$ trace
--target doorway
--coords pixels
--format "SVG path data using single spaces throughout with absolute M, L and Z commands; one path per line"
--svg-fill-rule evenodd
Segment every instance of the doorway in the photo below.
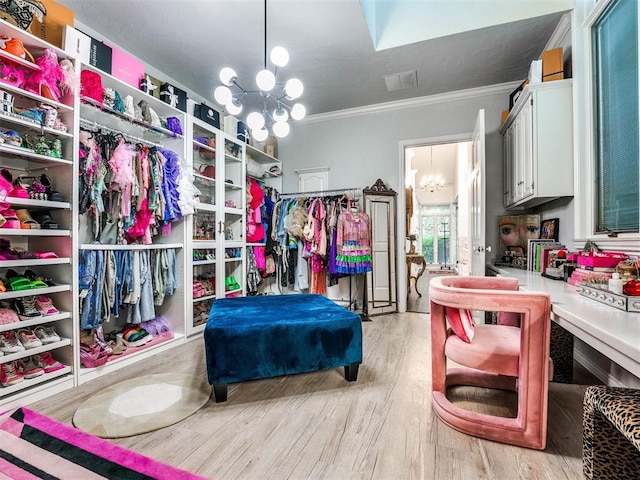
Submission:
M 432 140 L 404 146 L 406 202 L 405 232 L 406 236 L 406 269 L 407 279 L 407 311 L 429 313 L 428 286 L 430 279 L 437 275 L 448 274 L 456 274 L 459 268 L 458 255 L 458 237 L 460 232 L 467 229 L 469 215 L 468 208 L 468 181 L 472 142 L 466 140 L 444 141 Z

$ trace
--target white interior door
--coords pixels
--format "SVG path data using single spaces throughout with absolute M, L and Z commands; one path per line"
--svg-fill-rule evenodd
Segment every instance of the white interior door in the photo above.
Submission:
M 396 266 L 396 247 L 395 196 L 366 194 L 365 210 L 370 218 L 372 258 L 372 271 L 366 274 L 367 296 L 367 315 L 371 316 L 397 311 Z
M 484 109 L 479 110 L 473 133 L 472 148 L 471 172 L 469 188 L 470 188 L 469 196 L 471 205 L 470 211 L 472 247 L 472 263 L 471 274 L 475 276 L 483 276 L 485 273 L 485 252 L 490 251 L 490 247 L 486 247 L 485 232 L 486 227 L 485 156 L 485 130 Z

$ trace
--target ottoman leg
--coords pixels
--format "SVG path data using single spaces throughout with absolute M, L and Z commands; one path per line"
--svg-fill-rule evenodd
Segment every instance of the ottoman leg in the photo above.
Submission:
M 345 378 L 345 379 L 350 382 L 358 380 L 357 379 L 359 364 L 350 364 L 352 365 L 344 366 Z
M 226 383 L 222 383 L 220 384 L 214 384 L 213 387 L 214 398 L 216 403 L 223 402 L 227 400 L 227 385 Z

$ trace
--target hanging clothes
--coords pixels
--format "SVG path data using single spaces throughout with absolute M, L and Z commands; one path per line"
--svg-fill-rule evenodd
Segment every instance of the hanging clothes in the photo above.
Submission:
M 365 213 L 353 207 L 350 206 L 341 210 L 338 218 L 337 229 L 337 238 L 336 269 L 337 273 L 356 274 L 371 272 L 371 251 L 369 227 L 369 216 Z

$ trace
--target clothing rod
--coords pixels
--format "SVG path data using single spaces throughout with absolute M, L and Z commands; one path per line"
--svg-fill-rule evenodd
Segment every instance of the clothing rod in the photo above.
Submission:
M 360 188 L 341 188 L 337 189 L 321 190 L 315 191 L 297 192 L 281 193 L 280 196 L 308 196 L 312 195 L 321 196 L 343 193 L 348 191 L 352 192 L 355 196 L 357 190 L 360 190 Z
M 98 123 L 94 121 L 80 118 L 80 126 L 81 128 L 106 130 L 113 133 L 122 135 L 123 137 L 127 139 L 135 142 L 157 147 L 164 148 L 163 145 L 141 138 L 123 132 L 107 126 Z

